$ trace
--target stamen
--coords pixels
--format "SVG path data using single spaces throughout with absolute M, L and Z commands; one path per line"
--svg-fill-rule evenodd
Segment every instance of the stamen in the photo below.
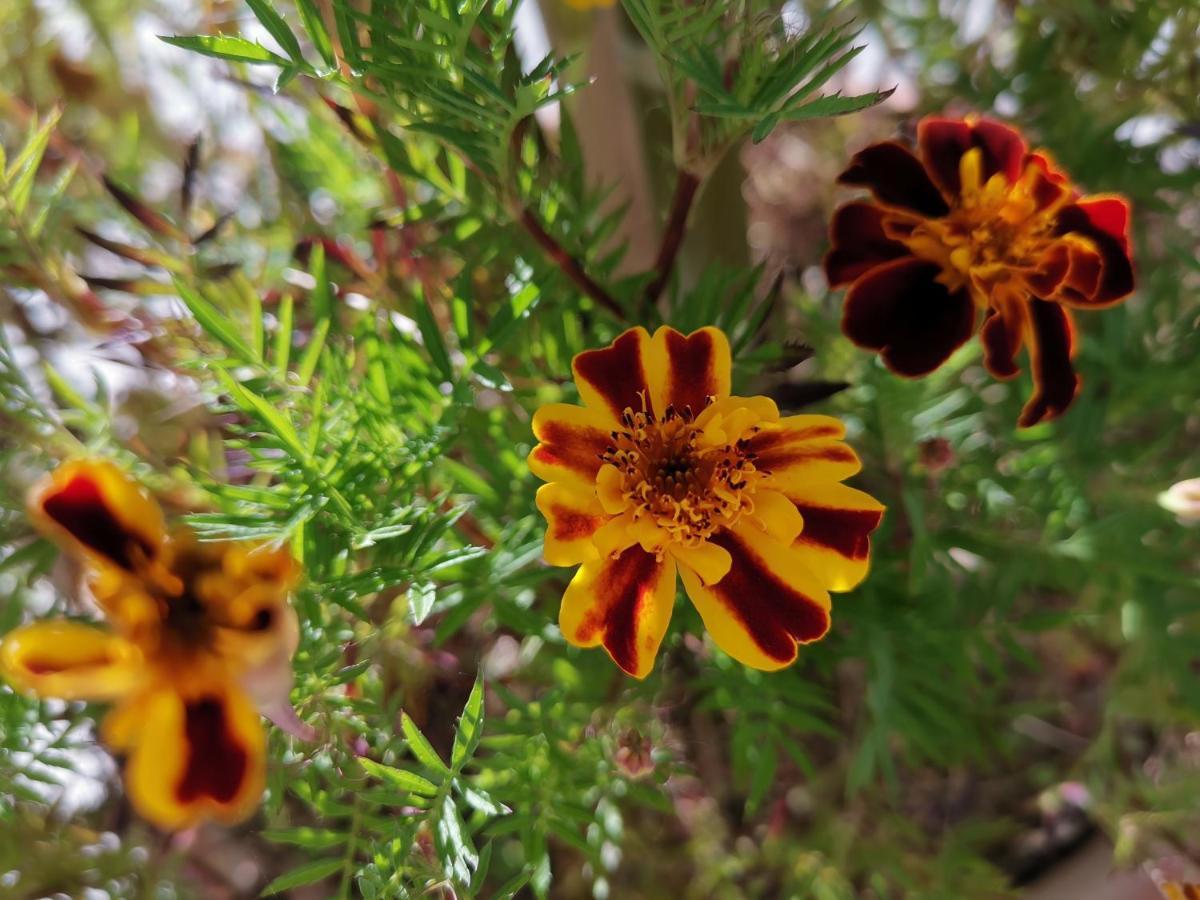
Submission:
M 627 407 L 620 418 L 629 430 L 613 434 L 613 442 L 601 456 L 602 461 L 617 468 L 622 477 L 622 493 L 629 503 L 634 521 L 649 520 L 667 533 L 669 541 L 694 546 L 708 539 L 717 528 L 729 526 L 754 507 L 750 498 L 756 482 L 762 477 L 746 450 L 744 441 L 722 446 L 704 446 L 690 406 L 680 410 L 671 405 L 658 420 L 646 409 L 637 412 Z M 716 400 L 708 397 L 705 406 Z

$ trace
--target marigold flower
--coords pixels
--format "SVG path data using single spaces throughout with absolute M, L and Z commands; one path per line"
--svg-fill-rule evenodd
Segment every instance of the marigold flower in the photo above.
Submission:
M 1035 389 L 1018 420 L 1023 428 L 1061 415 L 1074 399 L 1080 381 L 1072 366 L 1074 333 L 1071 309 L 1099 309 L 1118 303 L 1133 291 L 1134 277 L 1128 234 L 1129 205 L 1118 195 L 1081 196 L 1043 150 L 1030 151 L 1018 131 L 985 117 L 960 120 L 928 117 L 918 125 L 917 155 L 898 142 L 875 143 L 855 155 L 839 182 L 870 189 L 874 200 L 849 202 L 836 211 L 831 225 L 832 247 L 823 263 L 831 286 L 851 285 L 844 304 L 843 332 L 859 346 L 879 352 L 893 373 L 916 378 L 934 370 L 975 333 L 979 310 L 984 313 L 982 333 L 987 369 L 1005 381 L 1020 374 L 1016 357 L 1024 343 L 1029 347 Z
M 112 629 L 66 620 L 40 622 L 9 632 L 0 643 L 0 670 L 14 686 L 44 697 L 116 701 L 116 705 L 103 722 L 101 735 L 112 748 L 127 753 L 126 782 L 130 799 L 142 816 L 166 829 L 179 829 L 209 818 L 232 824 L 255 809 L 263 789 L 267 741 L 255 707 L 285 700 L 291 681 L 290 659 L 298 638 L 297 622 L 286 598 L 298 575 L 295 562 L 285 550 L 253 542 L 199 542 L 188 527 L 166 528 L 160 508 L 143 490 L 109 462 L 82 460 L 63 464 L 30 492 L 29 513 L 38 528 L 84 564 L 89 586 Z
M 573 361 L 574 378 L 584 405 L 550 404 L 539 408 L 532 422 L 538 443 L 527 459 L 533 473 L 546 482 L 535 499 L 548 524 L 543 555 L 552 566 L 581 565 L 564 593 L 559 627 L 568 641 L 582 647 L 602 645 L 621 669 L 641 679 L 648 674 L 668 626 L 676 594 L 676 570 L 717 645 L 740 662 L 765 671 L 784 667 L 796 659 L 798 644 L 819 640 L 829 628 L 831 591 L 848 591 L 866 577 L 870 535 L 882 519 L 883 507 L 870 496 L 840 483 L 862 468 L 837 419 L 819 415 L 781 416 L 770 398 L 730 396 L 731 364 L 729 344 L 722 331 L 708 326 L 687 336 L 663 326 L 652 337 L 640 327 L 623 332 L 609 347 L 580 353 Z

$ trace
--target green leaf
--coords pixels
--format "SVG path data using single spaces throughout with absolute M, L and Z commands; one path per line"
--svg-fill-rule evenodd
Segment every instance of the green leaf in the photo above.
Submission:
M 460 771 L 471 758 L 478 745 L 482 731 L 484 712 L 483 708 L 484 688 L 482 673 L 478 673 L 459 720 L 454 738 L 451 759 L 451 767 L 456 771 Z
M 245 0 L 258 20 L 295 63 L 305 65 L 300 45 L 294 34 L 284 19 L 272 6 L 270 0 Z
M 223 60 L 253 64 L 268 64 L 291 68 L 288 60 L 245 38 L 223 35 L 173 36 L 159 35 L 160 39 L 169 44 L 204 55 Z
M 342 870 L 345 864 L 344 860 L 339 858 L 316 860 L 305 864 L 275 879 L 266 886 L 263 891 L 264 895 L 274 895 L 298 887 L 315 883 L 324 879 Z
M 283 843 L 314 850 L 327 849 L 344 844 L 350 836 L 344 833 L 327 829 L 319 829 L 308 827 L 298 827 L 289 829 L 268 829 L 262 832 L 262 837 L 275 843 Z
M 335 70 L 337 66 L 337 60 L 329 34 L 320 11 L 312 0 L 296 0 L 298 10 L 307 32 L 317 51 L 330 70 Z
M 255 364 L 261 362 L 243 339 L 237 327 L 218 311 L 211 303 L 181 280 L 175 278 L 174 283 L 178 295 L 191 312 L 205 332 L 222 344 L 245 362 Z
M 30 197 L 35 179 L 53 131 L 59 119 L 59 112 L 55 111 L 48 116 L 32 135 L 5 173 L 5 178 L 8 183 L 6 191 L 12 211 L 18 216 L 22 215 Z
M 435 796 L 438 792 L 438 786 L 431 781 L 413 772 L 379 763 L 368 759 L 359 759 L 360 763 L 367 772 L 394 787 L 406 792 L 428 797 Z
M 428 302 L 421 302 L 416 308 L 415 317 L 425 346 L 439 372 L 447 382 L 454 382 L 454 372 L 450 357 L 439 328 L 435 320 Z
M 407 713 L 403 711 L 401 719 L 401 727 L 408 744 L 415 758 L 429 769 L 444 775 L 450 774 L 450 770 L 441 759 L 415 723 Z
M 427 582 L 414 582 L 408 589 L 407 596 L 409 613 L 413 624 L 420 625 L 427 617 L 432 609 L 437 595 L 435 586 Z M 405 526 L 406 531 L 411 526 Z

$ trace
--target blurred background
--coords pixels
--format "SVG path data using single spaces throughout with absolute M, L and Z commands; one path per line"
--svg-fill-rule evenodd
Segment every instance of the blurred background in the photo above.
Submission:
M 1155 879 L 1198 873 L 1200 833 L 1200 499 L 1171 485 L 1200 475 L 1200 339 L 1200 4 L 1146 0 L 914 0 L 825 4 L 794 1 L 772 7 L 787 32 L 853 17 L 864 49 L 830 86 L 850 95 L 896 88 L 886 103 L 844 118 L 780 125 L 763 142 L 733 148 L 701 189 L 665 319 L 684 323 L 688 301 L 720 309 L 722 286 L 747 276 L 764 312 L 758 348 L 740 371 L 741 393 L 768 392 L 784 406 L 838 413 L 867 464 L 858 483 L 890 506 L 870 582 L 837 605 L 834 634 L 787 674 L 767 679 L 715 654 L 681 605 L 660 675 L 639 686 L 615 678 L 606 659 L 567 651 L 551 632 L 562 574 L 539 569 L 532 483 L 521 471 L 532 399 L 565 377 L 570 351 L 601 342 L 585 315 L 573 343 L 541 337 L 497 360 L 516 393 L 478 388 L 457 422 L 454 494 L 477 494 L 471 517 L 454 526 L 464 545 L 525 547 L 529 554 L 467 570 L 489 593 L 442 589 L 429 622 L 400 626 L 392 592 L 372 591 L 370 624 L 335 630 L 332 602 L 306 633 L 306 648 L 339 635 L 335 666 L 354 668 L 372 646 L 384 661 L 330 685 L 315 648 L 298 663 L 301 698 L 346 693 L 342 707 L 298 704 L 306 719 L 378 727 L 346 685 L 394 716 L 398 697 L 432 733 L 458 713 L 477 665 L 508 693 L 488 698 L 500 730 L 572 748 L 557 781 L 529 762 L 528 779 L 551 778 L 545 805 L 578 805 L 531 846 L 498 858 L 477 896 L 500 896 L 501 874 L 554 871 L 520 890 L 556 897 L 1156 898 Z M 173 508 L 231 511 L 233 500 L 210 483 L 248 484 L 259 470 L 256 447 L 230 438 L 231 411 L 205 371 L 205 353 L 167 276 L 182 272 L 256 293 L 272 330 L 284 295 L 318 301 L 311 256 L 319 245 L 346 317 L 374 315 L 401 335 L 421 332 L 412 310 L 375 296 L 370 276 L 390 264 L 396 283 L 468 280 L 484 298 L 510 278 L 529 278 L 530 250 L 483 252 L 439 216 L 433 201 L 363 160 L 352 115 L 300 83 L 279 86 L 265 68 L 231 66 L 161 42 L 158 35 L 235 33 L 278 48 L 240 0 L 8 0 L 0 5 L 0 139 L 9 157 L 54 113 L 28 213 L 9 179 L 0 229 L 0 629 L 65 606 L 79 577 L 31 537 L 21 511 L 24 489 L 52 460 L 87 446 L 127 455 Z M 831 210 L 847 196 L 833 183 L 851 153 L 873 141 L 909 134 L 928 112 L 986 112 L 1009 120 L 1053 154 L 1087 192 L 1121 192 L 1133 201 L 1138 293 L 1118 309 L 1079 317 L 1084 391 L 1063 421 L 1014 433 L 1024 385 L 992 382 L 972 348 L 924 382 L 899 382 L 839 335 L 839 298 L 819 273 Z M 272 830 L 333 827 L 310 806 L 291 808 L 278 782 L 261 821 L 166 838 L 131 820 L 113 760 L 93 743 L 95 710 L 0 692 L 0 897 L 248 897 L 321 846 L 271 838 Z M 549 52 L 574 57 L 565 77 L 592 84 L 536 115 L 548 146 L 576 142 L 599 215 L 623 210 L 596 250 L 614 281 L 652 266 L 674 180 L 671 127 L 656 61 L 618 5 L 582 9 L 564 0 L 523 0 L 516 18 L 516 43 L 527 71 Z M 339 767 L 339 750 L 278 745 L 290 773 Z M 373 895 L 350 877 L 287 889 L 296 897 Z M 768 344 L 816 347 L 767 372 Z M 558 724 L 517 722 L 517 710 L 538 702 Z M 488 441 L 515 448 L 511 460 L 486 462 Z M 395 227 L 388 211 L 427 203 Z M 297 314 L 297 354 L 313 337 Z M 606 773 L 598 796 L 587 766 Z M 434 877 L 430 896 L 454 896 Z

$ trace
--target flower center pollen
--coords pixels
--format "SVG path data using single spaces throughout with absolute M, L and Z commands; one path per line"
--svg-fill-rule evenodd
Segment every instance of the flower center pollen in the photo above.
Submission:
M 670 406 L 659 420 L 649 408 L 638 412 L 626 407 L 621 419 L 624 429 L 611 432 L 612 443 L 601 456 L 602 461 L 617 468 L 621 476 L 620 489 L 636 521 L 648 521 L 665 532 L 668 542 L 694 547 L 708 539 L 717 529 L 732 525 L 741 515 L 752 512 L 755 485 L 766 474 L 756 469 L 753 454 L 747 451 L 745 439 L 731 444 L 715 442 L 696 421 L 690 406 L 681 412 Z

